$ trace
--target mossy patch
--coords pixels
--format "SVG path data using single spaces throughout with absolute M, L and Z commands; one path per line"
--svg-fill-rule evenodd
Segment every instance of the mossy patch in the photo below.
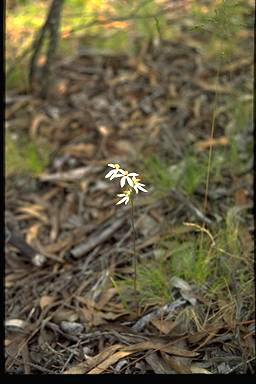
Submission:
M 49 159 L 49 151 L 46 146 L 42 147 L 42 145 L 38 146 L 37 142 L 22 140 L 13 140 L 8 132 L 5 135 L 5 170 L 7 175 L 13 172 L 22 172 L 34 174 L 37 174 L 43 171 L 47 164 Z

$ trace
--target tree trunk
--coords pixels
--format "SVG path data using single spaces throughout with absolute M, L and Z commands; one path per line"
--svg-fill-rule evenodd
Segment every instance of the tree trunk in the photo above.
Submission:
M 50 80 L 52 72 L 52 69 L 58 45 L 59 32 L 61 13 L 65 0 L 53 0 L 50 7 L 46 20 L 44 24 L 39 31 L 37 36 L 33 44 L 33 51 L 30 63 L 29 74 L 29 78 L 30 90 L 33 91 L 35 84 L 36 80 L 39 76 L 38 66 L 37 63 L 40 52 L 42 50 L 44 42 L 45 41 L 47 32 L 48 32 L 49 36 L 46 58 L 45 62 L 40 72 L 40 83 L 42 84 L 41 88 L 40 93 L 43 98 L 46 98 L 48 94 Z

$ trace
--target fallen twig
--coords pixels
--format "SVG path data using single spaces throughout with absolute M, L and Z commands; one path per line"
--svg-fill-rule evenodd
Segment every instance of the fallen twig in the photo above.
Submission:
M 166 314 L 168 314 L 168 318 L 170 318 L 171 314 L 179 307 L 183 305 L 188 301 L 183 299 L 179 299 L 174 302 L 170 304 L 167 304 L 162 307 L 157 309 L 142 317 L 132 326 L 132 329 L 136 331 L 140 331 L 154 318 L 162 316 Z
M 66 172 L 59 172 L 51 174 L 48 174 L 44 173 L 38 176 L 41 181 L 71 181 L 80 179 L 88 174 L 93 171 L 98 171 L 102 169 L 102 167 L 98 167 L 92 166 L 88 165 L 90 166 L 76 168 Z
M 90 251 L 101 243 L 108 239 L 124 222 L 125 220 L 125 216 L 114 221 L 113 224 L 105 229 L 100 228 L 97 232 L 91 235 L 89 239 L 87 239 L 85 243 L 80 244 L 71 250 L 70 254 L 76 258 L 78 258 L 82 256 Z
M 8 237 L 8 243 L 12 244 L 14 246 L 19 250 L 20 250 L 22 254 L 30 260 L 35 266 L 40 267 L 45 263 L 46 259 L 46 257 L 38 252 L 28 244 L 25 241 L 22 237 L 16 234 L 12 233 L 10 233 Z

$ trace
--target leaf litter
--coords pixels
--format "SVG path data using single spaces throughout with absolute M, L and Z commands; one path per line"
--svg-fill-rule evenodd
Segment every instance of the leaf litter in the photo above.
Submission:
M 148 44 L 143 48 L 145 56 L 132 58 L 127 55 L 89 53 L 78 55 L 71 61 L 58 61 L 58 86 L 45 103 L 37 97 L 29 98 L 7 94 L 7 129 L 29 136 L 39 144 L 48 143 L 52 153 L 47 169 L 34 177 L 20 174 L 8 174 L 6 180 L 6 227 L 9 232 L 20 236 L 20 242 L 6 241 L 6 277 L 5 321 L 6 373 L 74 374 L 129 373 L 208 373 L 253 372 L 254 352 L 254 307 L 249 296 L 246 303 L 239 303 L 239 295 L 231 302 L 227 299 L 214 302 L 207 295 L 207 288 L 174 275 L 170 283 L 173 299 L 166 303 L 145 304 L 140 307 L 139 319 L 135 316 L 132 300 L 118 285 L 113 286 L 113 276 L 125 276 L 131 272 L 129 209 L 116 210 L 113 198 L 116 186 L 105 183 L 104 176 L 106 165 L 116 159 L 127 164 L 138 162 L 140 152 L 145 156 L 157 152 L 174 164 L 180 161 L 187 148 L 192 146 L 202 153 L 212 146 L 217 148 L 231 145 L 220 117 L 224 115 L 231 120 L 226 97 L 234 92 L 233 84 L 225 83 L 227 72 L 237 72 L 237 82 L 252 61 L 247 57 L 222 66 L 220 73 L 224 81 L 217 86 L 211 79 L 212 71 L 202 60 L 197 50 L 202 41 L 195 35 L 193 41 L 186 35 L 177 43 L 162 41 L 160 50 Z M 247 172 L 244 176 L 228 175 L 222 184 L 224 190 L 222 200 L 215 215 L 210 216 L 201 209 L 200 190 L 191 198 L 171 187 L 168 192 L 175 204 L 167 203 L 165 195 L 157 200 L 148 198 L 138 204 L 138 210 L 145 219 L 141 225 L 137 216 L 138 247 L 141 259 L 157 255 L 157 244 L 165 238 L 185 237 L 196 229 L 207 232 L 213 245 L 212 231 L 204 228 L 203 223 L 211 226 L 216 217 L 223 216 L 228 206 L 231 176 L 238 186 L 234 196 L 237 205 L 252 204 L 251 175 Z M 212 96 L 216 91 L 223 102 L 223 109 L 217 113 L 217 137 L 212 140 L 209 136 L 211 120 L 209 116 L 213 102 Z M 252 217 L 247 215 L 248 224 L 242 228 L 241 242 L 245 249 L 248 266 L 252 248 Z M 214 201 L 219 186 L 210 184 L 209 196 Z M 44 263 L 35 263 L 34 256 L 39 253 L 44 257 Z M 184 222 L 191 226 L 184 229 Z M 249 97 L 252 89 L 246 89 Z M 26 252 L 27 244 L 32 248 Z

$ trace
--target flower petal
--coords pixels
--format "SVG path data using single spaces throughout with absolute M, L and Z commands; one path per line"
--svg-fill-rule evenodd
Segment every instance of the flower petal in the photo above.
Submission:
M 115 204 L 118 205 L 122 203 L 127 200 L 127 199 L 126 195 L 125 197 L 123 197 L 120 201 Z M 129 199 L 128 198 L 128 200 L 129 200 Z
M 138 176 L 138 174 L 136 173 L 129 173 L 128 176 Z
M 109 167 L 115 168 L 115 165 L 113 164 L 108 164 Z
M 122 177 L 121 181 L 120 182 L 121 188 L 123 188 L 125 184 L 125 181 L 126 177 Z
M 132 187 L 133 187 L 133 183 L 131 178 L 127 176 L 127 180 L 129 185 Z
M 138 194 L 138 188 L 137 190 L 138 186 L 138 185 L 135 184 L 134 187 L 135 192 Z
M 138 189 L 139 189 L 144 192 L 149 192 L 147 190 L 140 185 L 137 185 Z
M 126 200 L 125 204 L 126 206 L 129 201 L 129 197 L 127 197 Z
M 117 175 L 117 170 L 113 170 L 112 173 L 113 171 L 112 177 L 111 175 L 110 180 L 114 179 Z
M 105 177 L 106 178 L 112 177 L 110 176 L 113 174 L 114 170 L 110 170 L 112 171 L 109 171 Z
M 124 175 L 125 175 L 125 171 L 119 168 L 118 171 Z
M 118 197 L 122 197 L 127 195 L 124 193 L 120 194 L 117 194 Z

